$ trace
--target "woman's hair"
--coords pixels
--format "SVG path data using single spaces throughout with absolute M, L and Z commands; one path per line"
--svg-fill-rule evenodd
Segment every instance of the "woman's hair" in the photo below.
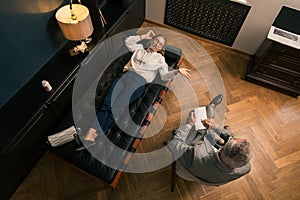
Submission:
M 231 168 L 238 168 L 246 165 L 250 160 L 252 156 L 251 153 L 251 147 L 249 141 L 245 139 L 238 139 L 240 140 L 230 139 L 224 146 L 221 154 L 222 156 L 222 162 L 223 162 Z
M 159 37 L 163 38 L 164 40 L 164 44 L 162 48 L 164 48 L 167 42 L 167 40 L 166 36 L 161 34 L 158 34 L 154 36 L 151 40 L 155 39 Z
M 165 35 L 159 34 L 156 35 L 151 39 L 148 41 L 147 46 L 149 47 L 152 40 L 157 39 L 155 38 L 162 37 L 164 40 L 164 44 L 161 49 L 161 50 L 157 52 L 162 54 L 163 56 L 164 54 L 164 50 L 167 43 L 167 39 Z

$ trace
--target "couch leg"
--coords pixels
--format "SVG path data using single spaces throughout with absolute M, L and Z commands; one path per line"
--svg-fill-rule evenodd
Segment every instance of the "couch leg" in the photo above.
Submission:
M 172 168 L 171 171 L 172 169 L 171 174 L 172 172 L 171 177 L 171 192 L 174 192 L 176 179 L 176 162 L 175 160 L 172 164 Z

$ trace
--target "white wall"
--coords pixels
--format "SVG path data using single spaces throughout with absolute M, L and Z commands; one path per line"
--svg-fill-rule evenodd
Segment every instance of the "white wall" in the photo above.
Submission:
M 300 0 L 247 0 L 247 5 L 252 6 L 245 21 L 232 47 L 233 48 L 249 54 L 254 54 L 262 42 L 266 37 L 269 30 L 272 24 L 280 10 L 283 5 L 294 8 L 300 10 Z M 164 16 L 165 6 L 166 0 L 146 0 L 146 19 L 162 24 L 164 20 Z
M 146 0 L 146 19 L 163 24 L 164 20 L 164 16 L 166 0 Z

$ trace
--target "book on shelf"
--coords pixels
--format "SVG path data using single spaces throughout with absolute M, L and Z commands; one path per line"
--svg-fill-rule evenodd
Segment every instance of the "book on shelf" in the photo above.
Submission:
M 204 106 L 200 107 L 199 107 L 194 110 L 196 119 L 195 128 L 197 130 L 207 129 L 206 128 L 202 123 L 201 120 L 207 119 L 206 107 Z
M 106 24 L 107 26 L 107 22 L 100 8 L 99 9 L 100 17 L 102 26 L 103 28 Z

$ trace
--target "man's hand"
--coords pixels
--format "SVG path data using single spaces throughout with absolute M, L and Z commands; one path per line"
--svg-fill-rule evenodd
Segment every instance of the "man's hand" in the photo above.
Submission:
M 151 39 L 156 35 L 153 30 L 148 31 L 146 34 L 144 34 L 140 35 L 141 39 L 149 39 L 150 40 Z
M 202 124 L 206 127 L 206 129 L 210 128 L 214 130 L 216 129 L 218 125 L 215 123 L 213 119 L 204 119 L 206 120 L 201 120 Z
M 195 125 L 196 121 L 196 117 L 194 111 L 191 111 L 189 114 L 187 121 L 187 125 L 188 124 L 192 127 Z
M 192 78 L 191 77 L 190 73 L 189 73 L 191 70 L 184 68 L 179 68 L 178 71 L 180 74 L 188 79 Z

